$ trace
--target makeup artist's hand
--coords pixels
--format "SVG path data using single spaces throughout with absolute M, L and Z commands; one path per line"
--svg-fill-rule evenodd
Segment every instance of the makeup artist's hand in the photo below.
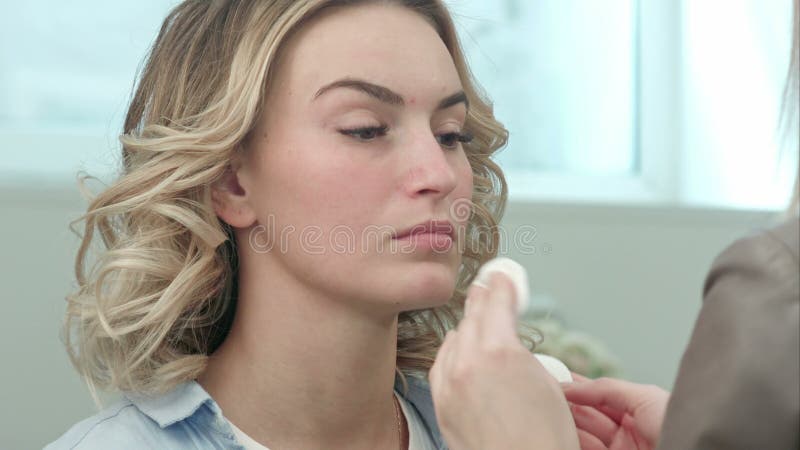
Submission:
M 592 380 L 573 374 L 574 383 L 563 384 L 562 388 L 571 405 L 574 419 L 577 426 L 582 450 L 649 450 L 654 449 L 661 433 L 661 429 L 670 393 L 656 386 L 638 384 L 622 380 L 607 378 Z
M 429 376 L 437 420 L 444 439 L 452 450 L 509 449 L 571 450 L 579 448 L 577 433 L 567 402 L 558 383 L 523 345 L 516 334 L 516 313 L 511 282 L 503 273 L 492 273 L 488 289 L 475 285 L 469 287 L 465 316 L 456 329 L 449 331 L 430 371 Z

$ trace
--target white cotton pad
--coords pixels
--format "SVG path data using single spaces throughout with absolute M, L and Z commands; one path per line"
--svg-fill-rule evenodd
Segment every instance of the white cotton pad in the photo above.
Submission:
M 493 272 L 500 272 L 505 273 L 512 282 L 516 291 L 516 302 L 518 315 L 522 315 L 527 309 L 530 303 L 529 296 L 528 276 L 526 271 L 522 265 L 511 259 L 506 257 L 498 257 L 487 262 L 480 268 L 477 275 L 472 282 L 488 289 L 489 281 L 489 274 Z
M 558 382 L 563 383 L 572 382 L 573 380 L 571 373 L 565 364 L 558 359 L 552 356 L 536 353 L 534 355 L 545 368 Z

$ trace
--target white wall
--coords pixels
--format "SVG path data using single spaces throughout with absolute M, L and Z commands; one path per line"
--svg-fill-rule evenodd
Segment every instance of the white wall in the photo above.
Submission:
M 537 204 L 510 205 L 502 225 L 510 237 L 520 225 L 535 226 L 537 254 L 522 255 L 510 244 L 508 253 L 528 266 L 535 292 L 545 292 L 554 297 L 567 324 L 596 336 L 620 359 L 626 375 L 633 380 L 670 387 L 699 304 L 703 276 L 713 258 L 731 239 L 766 221 L 766 214 L 723 211 Z M 68 230 L 68 222 L 78 216 L 85 206 L 73 186 L 39 186 L 38 190 L 0 187 L 0 236 L 3 252 L 0 262 L 2 296 L 8 308 L 0 320 L 0 355 L 3 365 L 0 393 L 0 448 L 17 449 L 39 448 L 58 437 L 71 425 L 94 412 L 87 390 L 71 368 L 58 336 L 65 303 L 64 296 L 73 286 L 72 266 L 77 240 Z

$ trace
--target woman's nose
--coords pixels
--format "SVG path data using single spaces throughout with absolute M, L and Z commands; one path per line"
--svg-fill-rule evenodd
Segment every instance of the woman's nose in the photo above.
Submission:
M 407 171 L 403 180 L 405 190 L 410 196 L 429 195 L 445 196 L 455 188 L 458 183 L 456 165 L 458 162 L 454 150 L 444 149 L 439 143 L 434 135 L 428 129 L 427 133 L 417 133 L 404 154 L 407 155 Z

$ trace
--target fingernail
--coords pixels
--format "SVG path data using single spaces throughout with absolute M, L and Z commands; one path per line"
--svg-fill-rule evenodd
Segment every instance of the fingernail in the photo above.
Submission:
M 481 287 L 481 288 L 488 289 L 488 285 L 482 281 L 477 279 L 475 279 L 471 284 L 471 285 Z

